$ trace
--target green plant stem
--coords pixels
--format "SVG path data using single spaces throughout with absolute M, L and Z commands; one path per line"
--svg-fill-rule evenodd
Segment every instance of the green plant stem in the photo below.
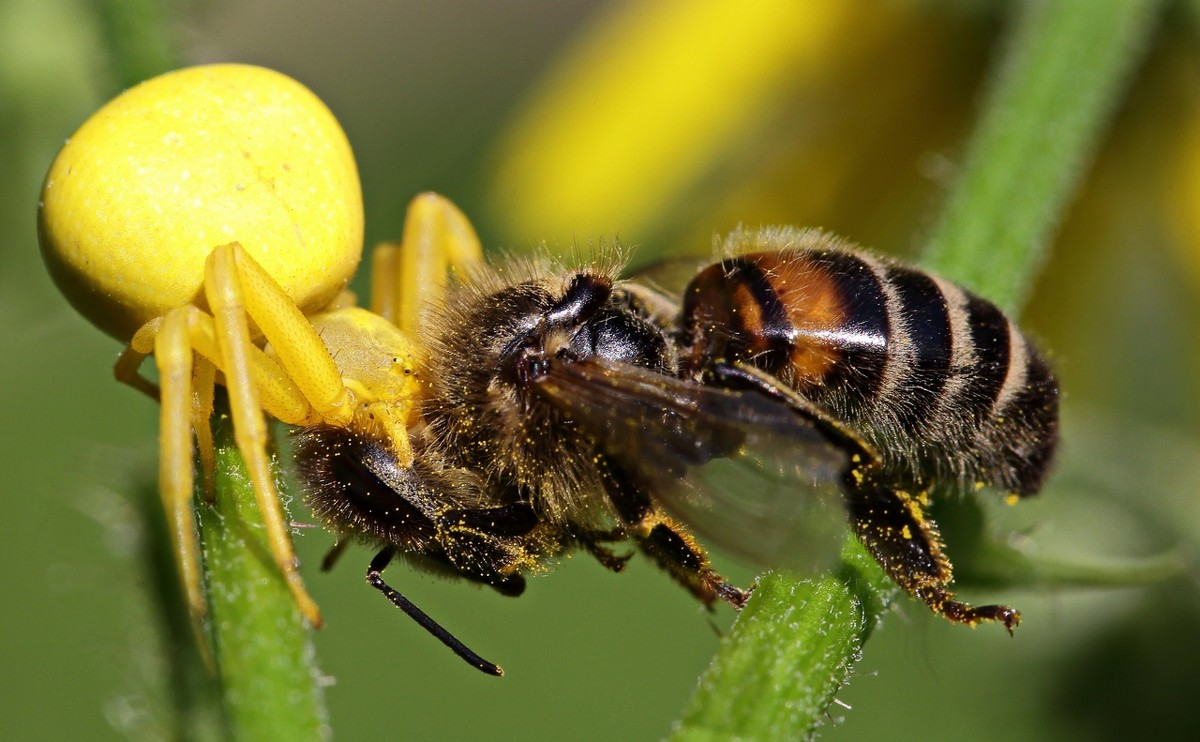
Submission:
M 1029 1 L 1015 6 L 1014 22 L 961 175 L 924 254 L 924 265 L 967 285 L 1011 311 L 1019 307 L 1043 259 L 1045 247 L 1097 145 L 1152 32 L 1161 0 L 1065 0 L 1046 2 Z M 881 617 L 893 588 L 875 563 L 857 545 L 847 545 L 841 573 L 807 581 L 779 575 L 766 576 L 721 647 L 674 731 L 677 739 L 723 739 L 735 736 L 757 739 L 793 739 L 809 735 L 826 719 L 828 705 L 846 682 L 869 634 Z
M 985 101 L 984 114 L 970 142 L 963 171 L 924 250 L 923 264 L 987 297 L 1007 311 L 1016 312 L 1023 304 L 1058 223 L 1084 174 L 1150 38 L 1162 2 L 1158 0 L 1059 0 L 1048 2 L 1028 1 L 1019 4 L 1003 59 Z
M 214 508 L 201 506 L 201 538 L 205 552 L 205 578 L 209 597 L 212 644 L 228 725 L 236 739 L 326 739 L 330 734 L 310 634 L 271 555 L 262 520 L 228 417 L 218 408 L 213 427 L 217 453 Z
M 895 588 L 857 541 L 848 543 L 838 573 L 806 580 L 772 572 L 761 577 L 751 601 L 746 607 L 702 679 L 674 733 L 677 739 L 728 739 L 735 736 L 751 739 L 792 739 L 813 727 L 828 707 L 859 658 L 864 640 L 870 635 Z

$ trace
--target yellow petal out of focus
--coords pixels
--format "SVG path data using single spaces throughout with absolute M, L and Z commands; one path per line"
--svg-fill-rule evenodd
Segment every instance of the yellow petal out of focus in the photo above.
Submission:
M 1182 260 L 1186 263 L 1193 286 L 1200 286 L 1200 101 L 1192 100 L 1185 122 L 1180 128 L 1181 134 L 1177 149 L 1178 156 L 1174 158 L 1172 167 L 1174 173 L 1167 201 L 1167 212 L 1175 227 L 1176 238 L 1170 242 L 1178 248 Z
M 720 0 L 656 0 L 622 3 L 595 24 L 558 65 L 501 144 L 493 190 L 495 212 L 513 234 L 530 239 L 570 240 L 574 235 L 607 234 L 644 224 L 703 176 L 734 136 L 773 112 L 799 89 L 814 85 L 839 61 L 872 43 L 898 11 L 907 11 L 909 3 L 842 0 L 724 2 Z
M 91 117 L 64 146 L 47 175 L 39 208 L 39 235 L 45 262 L 59 287 L 79 311 L 107 333 L 125 341 L 145 322 L 198 299 L 206 260 L 216 246 L 237 241 L 274 277 L 303 312 L 325 307 L 344 287 L 360 262 L 363 232 L 363 207 L 356 165 L 347 138 L 329 110 L 305 87 L 280 73 L 245 65 L 213 65 L 185 69 L 160 76 L 126 91 Z

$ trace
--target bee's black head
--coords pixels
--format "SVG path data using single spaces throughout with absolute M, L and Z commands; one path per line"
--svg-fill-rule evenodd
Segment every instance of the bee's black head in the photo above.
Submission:
M 430 321 L 436 329 L 428 358 L 428 393 L 422 401 L 423 436 L 434 449 L 444 452 L 452 466 L 488 471 L 496 487 L 507 487 L 555 510 L 575 501 L 576 493 L 596 490 L 595 441 L 546 391 L 556 372 L 599 360 L 674 374 L 678 358 L 664 328 L 626 287 L 616 283 L 612 271 L 582 269 L 566 273 L 542 270 L 522 271 L 519 267 L 495 270 L 451 294 Z
M 542 312 L 528 316 L 523 331 L 513 336 L 500 353 L 498 366 L 502 379 L 526 389 L 549 370 L 551 364 L 559 362 L 573 363 L 597 358 L 669 372 L 672 355 L 662 329 L 656 326 L 634 308 L 626 294 L 614 290 L 611 279 L 606 276 L 580 272 L 573 276 L 561 296 L 550 301 Z

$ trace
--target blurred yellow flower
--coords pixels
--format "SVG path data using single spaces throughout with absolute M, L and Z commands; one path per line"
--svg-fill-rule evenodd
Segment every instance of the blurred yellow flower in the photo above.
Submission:
M 1176 121 L 1178 146 L 1173 148 L 1177 156 L 1172 160 L 1162 204 L 1174 230 L 1170 241 L 1177 249 L 1177 253 L 1186 266 L 1193 286 L 1200 287 L 1200 95 L 1195 91 L 1200 90 L 1200 73 L 1197 69 L 1197 59 L 1192 57 L 1184 74 L 1190 85 L 1184 88 L 1186 92 L 1176 104 L 1181 110 Z
M 496 146 L 488 193 L 491 222 L 504 244 L 520 247 L 542 242 L 559 249 L 614 236 L 635 247 L 639 264 L 662 254 L 711 254 L 714 237 L 739 225 L 794 224 L 827 228 L 867 247 L 896 252 L 919 246 L 944 200 L 984 93 L 987 64 L 993 60 L 1009 3 L 949 3 L 924 0 L 811 0 L 795 3 L 760 1 L 736 4 L 709 0 L 618 0 L 601 11 L 532 91 Z M 1129 255 L 1130 250 L 1175 250 L 1194 288 L 1200 286 L 1200 91 L 1200 47 L 1188 28 L 1168 28 L 1161 34 L 1063 223 L 1044 275 L 1054 290 L 1034 294 L 1029 319 L 1061 357 L 1075 359 L 1062 370 L 1078 400 L 1130 397 L 1129 370 L 1112 361 L 1114 323 L 1134 320 L 1094 309 L 1096 292 L 1131 291 L 1128 260 L 1150 271 L 1152 262 Z M 1165 367 L 1200 363 L 1200 344 L 1193 343 L 1158 362 Z M 1112 265 L 1123 266 L 1113 278 L 1099 275 Z M 1133 336 L 1154 345 L 1140 328 Z
M 500 140 L 490 189 L 490 207 L 506 238 L 518 244 L 543 241 L 559 246 L 619 233 L 626 241 L 655 243 L 653 253 L 669 250 L 709 251 L 713 231 L 762 222 L 818 224 L 848 232 L 866 210 L 880 222 L 912 220 L 913 200 L 928 200 L 931 184 L 919 167 L 928 148 L 942 146 L 965 122 L 965 106 L 982 66 L 990 25 L 964 12 L 916 0 L 813 0 L 803 3 L 657 0 L 614 3 L 568 49 Z M 880 238 L 881 232 L 854 230 L 852 237 L 865 241 Z

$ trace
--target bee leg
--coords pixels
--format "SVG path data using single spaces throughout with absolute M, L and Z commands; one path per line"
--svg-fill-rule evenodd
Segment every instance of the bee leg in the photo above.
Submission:
M 710 371 L 715 381 L 726 388 L 753 389 L 788 405 L 850 451 L 855 463 L 846 475 L 850 519 L 859 539 L 894 582 L 914 597 L 926 603 L 932 611 L 952 621 L 973 626 L 983 621 L 999 621 L 1011 632 L 1020 622 L 1020 613 L 1006 606 L 994 605 L 976 607 L 957 601 L 947 587 L 952 580 L 952 568 L 942 549 L 941 540 L 934 523 L 925 517 L 923 506 L 924 493 L 913 494 L 880 482 L 875 474 L 879 457 L 872 447 L 823 410 L 761 370 L 740 362 L 714 364 Z
M 464 509 L 449 509 L 439 514 L 439 521 L 447 525 L 473 532 L 479 532 L 498 537 L 519 537 L 527 535 L 537 527 L 539 519 L 529 502 L 519 501 L 508 505 L 486 508 Z
M 676 579 L 708 606 L 719 598 L 740 610 L 749 598 L 750 593 L 733 585 L 711 568 L 706 550 L 679 524 L 655 509 L 640 523 L 633 526 L 634 533 L 645 532 L 640 541 L 642 548 Z
M 350 539 L 339 538 L 333 544 L 322 560 L 321 565 L 321 571 L 326 572 L 331 571 L 350 543 Z
M 579 539 L 583 546 L 602 566 L 615 573 L 621 573 L 633 555 L 632 550 L 623 554 L 618 554 L 601 544 L 601 539 L 586 537 Z
M 447 509 L 436 517 L 437 539 L 453 569 L 466 578 L 489 585 L 504 595 L 514 597 L 524 593 L 525 581 L 520 572 L 536 567 L 538 554 L 552 553 L 557 550 L 558 539 L 546 528 L 540 528 L 538 516 L 528 502 L 518 502 L 492 508 L 464 509 Z
M 1011 633 L 1021 620 L 1019 612 L 1007 606 L 991 605 L 976 607 L 957 601 L 947 587 L 952 581 L 952 566 L 944 553 L 940 536 L 934 523 L 924 515 L 925 493 L 911 493 L 879 481 L 869 470 L 853 469 L 847 477 L 848 491 L 847 500 L 850 520 L 859 539 L 893 581 L 912 596 L 926 603 L 932 611 L 953 622 L 974 626 L 983 621 L 999 621 Z
M 577 544 L 585 550 L 610 572 L 621 573 L 635 552 L 629 551 L 623 554 L 619 554 L 603 544 L 625 541 L 629 536 L 626 530 L 621 527 L 604 530 L 599 530 L 573 524 L 569 529 L 569 540 Z
M 707 552 L 682 525 L 671 519 L 654 504 L 627 474 L 606 457 L 599 457 L 597 462 L 608 496 L 631 537 L 635 539 L 642 551 L 651 557 L 678 582 L 709 607 L 719 598 L 740 609 L 749 598 L 749 592 L 734 586 L 711 568 Z
M 746 363 L 740 362 L 734 363 L 720 362 L 713 365 L 708 371 L 713 381 L 723 388 L 741 390 L 752 389 L 786 405 L 808 420 L 828 437 L 839 443 L 857 459 L 867 465 L 878 462 L 880 456 L 871 446 L 848 427 L 834 418 L 829 413 L 771 375 Z
M 504 675 L 499 666 L 485 660 L 469 648 L 382 579 L 382 573 L 395 555 L 395 548 L 387 547 L 379 552 L 371 561 L 366 574 L 367 583 L 381 592 L 397 607 L 466 662 L 484 673 L 496 676 Z

